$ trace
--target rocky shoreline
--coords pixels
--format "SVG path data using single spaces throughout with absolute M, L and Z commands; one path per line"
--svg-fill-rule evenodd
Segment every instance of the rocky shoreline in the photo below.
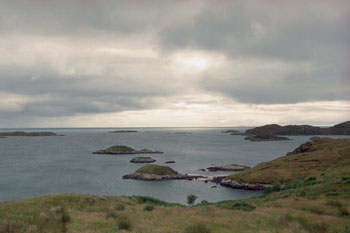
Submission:
M 241 183 L 236 182 L 238 181 L 222 179 L 219 184 L 223 186 L 235 189 L 253 190 L 255 191 L 264 190 L 267 188 L 271 187 L 273 185 L 267 184 L 259 184 Z
M 146 181 L 152 181 L 171 180 L 191 180 L 201 178 L 205 178 L 205 176 L 197 175 L 191 175 L 178 173 L 178 174 L 162 175 L 143 173 L 135 172 L 133 173 L 122 176 L 124 177 L 121 178 L 126 179 L 132 179 Z
M 234 164 L 230 164 L 232 165 L 215 166 L 210 167 L 206 168 L 209 172 L 215 172 L 219 171 L 230 172 L 239 172 L 250 168 L 250 167 L 242 165 Z

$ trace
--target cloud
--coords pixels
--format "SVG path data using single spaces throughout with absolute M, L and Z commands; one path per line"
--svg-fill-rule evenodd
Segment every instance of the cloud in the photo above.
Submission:
M 280 104 L 288 106 L 322 101 L 347 105 L 349 99 L 349 32 L 347 25 L 349 8 L 347 1 L 292 1 L 280 2 L 265 0 L 257 2 L 243 1 L 214 1 L 204 0 L 182 1 L 158 0 L 143 1 L 109 0 L 96 1 L 84 0 L 43 1 L 39 0 L 28 1 L 2 0 L 0 4 L 0 115 L 0 126 L 37 125 L 44 123 L 52 126 L 64 120 L 70 126 L 85 121 L 92 125 L 106 118 L 105 124 L 112 125 L 115 120 L 124 125 L 138 123 L 149 126 L 149 122 L 156 124 L 162 122 L 162 126 L 175 124 L 226 124 L 240 120 L 227 115 L 238 114 L 243 122 L 252 122 L 252 117 L 242 117 L 254 110 L 263 120 L 272 119 L 286 122 L 281 115 L 287 112 L 276 110 Z M 328 109 L 322 112 L 323 116 L 345 115 L 347 107 L 340 110 Z M 263 106 L 270 111 L 260 111 L 259 106 Z M 229 110 L 236 107 L 241 113 Z M 321 122 L 312 111 L 312 117 Z M 279 119 L 271 117 L 275 114 L 279 115 Z

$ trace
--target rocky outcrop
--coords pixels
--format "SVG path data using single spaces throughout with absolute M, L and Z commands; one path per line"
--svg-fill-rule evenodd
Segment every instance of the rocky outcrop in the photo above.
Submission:
M 303 144 L 302 144 L 294 150 L 292 152 L 288 152 L 287 155 L 299 154 L 302 153 L 315 151 L 314 147 L 313 149 L 313 144 L 311 142 L 307 142 Z
M 250 167 L 242 165 L 234 164 L 230 164 L 232 165 L 215 166 L 209 167 L 206 169 L 211 172 L 223 171 L 227 172 L 231 171 L 233 172 L 237 172 L 245 170 L 249 168 L 250 168 Z
M 131 163 L 151 163 L 156 162 L 156 160 L 151 158 L 152 157 L 136 157 L 130 160 Z
M 175 163 L 175 161 L 165 161 L 167 162 L 163 162 L 166 164 Z
M 191 180 L 201 178 L 205 178 L 205 176 L 195 175 L 181 174 L 181 173 L 165 175 L 152 174 L 135 172 L 130 174 L 122 176 L 123 179 L 131 179 L 147 181 L 152 181 L 171 180 Z
M 236 181 L 232 180 L 221 179 L 220 185 L 227 187 L 229 187 L 235 189 L 253 190 L 263 190 L 270 187 L 272 186 L 269 184 L 258 184 L 244 183 L 240 183 Z

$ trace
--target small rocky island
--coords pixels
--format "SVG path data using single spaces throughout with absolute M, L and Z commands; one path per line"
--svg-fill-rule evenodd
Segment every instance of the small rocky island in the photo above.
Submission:
M 109 132 L 110 133 L 136 133 L 139 131 L 133 130 L 118 130 Z
M 230 129 L 232 130 L 227 130 L 220 132 L 223 133 L 228 133 L 232 135 L 240 135 L 244 134 L 244 133 L 237 130 Z
M 206 169 L 210 172 L 224 171 L 237 172 L 245 170 L 250 168 L 249 166 L 234 164 L 230 164 L 232 165 L 215 166 L 209 167 Z
M 129 147 L 122 145 L 117 145 L 111 147 L 93 152 L 93 154 L 161 154 L 164 152 L 157 151 L 153 151 L 148 149 L 136 150 L 130 147 Z
M 178 173 L 178 172 L 167 166 L 155 165 L 145 165 L 137 170 L 133 173 L 126 175 L 125 175 L 121 178 L 126 179 L 131 179 L 147 181 L 151 181 L 170 180 L 190 180 L 200 178 L 204 178 L 204 176 L 196 175 L 191 175 Z
M 290 138 L 278 136 L 270 134 L 258 134 L 256 135 L 250 135 L 244 138 L 245 140 L 256 141 L 276 141 L 287 140 L 291 140 Z
M 156 160 L 150 157 L 136 157 L 132 159 L 129 161 L 132 163 L 151 163 L 156 162 Z
M 59 135 L 55 133 L 51 132 L 45 132 L 47 131 L 41 132 L 31 132 L 19 131 L 16 131 L 12 132 L 0 132 L 0 137 L 11 136 L 62 136 L 64 135 Z

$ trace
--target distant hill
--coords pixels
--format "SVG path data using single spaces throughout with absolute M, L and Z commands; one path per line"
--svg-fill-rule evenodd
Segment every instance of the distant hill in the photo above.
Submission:
M 252 135 L 262 134 L 279 135 L 350 135 L 350 121 L 347 121 L 342 123 L 326 128 L 317 127 L 309 125 L 289 125 L 283 126 L 276 124 L 271 124 L 258 127 L 252 129 L 246 130 L 245 134 Z

